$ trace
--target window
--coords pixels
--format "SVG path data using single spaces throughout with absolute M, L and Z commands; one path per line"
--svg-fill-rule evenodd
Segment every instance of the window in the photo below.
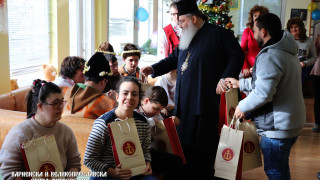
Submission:
M 70 56 L 79 56 L 85 59 L 85 60 L 89 60 L 94 52 L 94 39 L 95 41 L 94 34 L 94 0 L 69 0 L 69 27 L 70 49 Z
M 18 83 L 19 87 L 31 86 L 33 80 L 42 76 L 41 67 L 42 64 L 49 63 L 50 55 L 50 19 L 49 17 L 50 1 L 48 0 L 7 0 L 8 14 L 8 26 L 9 48 L 10 72 L 10 79 L 18 79 Z
M 153 0 L 122 0 L 120 4 L 118 0 L 109 0 L 109 32 L 108 37 L 110 42 L 113 46 L 115 51 L 119 53 L 123 50 L 123 46 L 127 43 L 132 43 L 139 46 L 143 51 L 144 56 L 140 59 L 143 59 L 147 54 L 156 55 L 157 39 L 157 17 L 158 9 L 153 7 L 157 7 Z M 147 58 L 152 58 L 155 56 L 151 57 L 150 56 Z
M 110 42 L 113 46 L 115 51 L 117 52 L 121 52 L 125 43 L 135 43 L 134 30 L 134 0 L 122 0 L 120 4 L 118 0 L 109 0 L 109 40 Z

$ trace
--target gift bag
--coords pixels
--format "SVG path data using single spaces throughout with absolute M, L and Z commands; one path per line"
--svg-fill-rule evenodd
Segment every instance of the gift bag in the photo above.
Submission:
M 232 119 L 236 108 L 238 104 L 239 99 L 238 98 L 238 89 L 234 89 L 232 88 L 227 91 L 222 93 L 221 96 L 220 102 L 219 119 L 219 129 L 221 129 L 224 124 L 229 125 Z
M 26 170 L 30 172 L 40 172 L 40 174 L 37 174 L 36 177 L 29 177 L 33 179 L 36 178 L 51 178 L 51 172 L 63 172 L 64 170 L 61 161 L 59 152 L 54 135 L 49 135 L 51 136 L 44 136 L 34 139 L 28 141 L 21 144 L 21 146 L 22 154 Z M 64 178 L 64 177 L 59 176 L 59 178 L 65 179 Z M 41 171 L 43 176 L 39 176 L 37 175 L 41 175 Z
M 152 87 L 152 85 L 148 83 L 148 77 L 144 76 L 141 75 L 141 73 L 140 73 L 140 77 L 138 78 L 140 78 L 142 82 L 141 83 L 141 89 L 142 93 L 145 93 L 147 89 L 150 89 L 148 88 Z
M 254 122 L 250 122 L 246 121 L 241 123 L 239 129 L 243 131 L 244 131 L 243 146 L 243 154 L 242 171 L 246 171 L 252 169 L 262 166 L 261 152 L 260 151 L 259 139 Z
M 180 142 L 176 129 L 176 128 L 172 119 L 173 118 L 168 118 L 161 121 L 157 121 L 155 126 L 153 126 L 151 130 L 152 140 L 153 145 L 155 149 L 173 154 L 177 155 L 178 156 L 182 159 L 184 165 L 186 162 L 182 148 Z
M 146 168 L 146 164 L 139 137 L 134 119 L 131 118 L 126 120 L 120 120 L 116 119 L 116 121 L 108 124 L 108 128 L 110 135 L 113 153 L 116 165 L 117 167 L 120 163 L 122 164 L 121 169 L 130 169 L 132 172 L 132 176 L 135 176 L 144 173 Z
M 236 179 L 239 161 L 240 154 L 241 152 L 241 148 L 243 137 L 243 131 L 239 130 L 232 129 L 232 128 L 225 125 L 224 125 L 221 131 L 221 134 L 219 143 L 216 156 L 215 165 L 214 164 L 215 172 L 215 176 L 227 179 Z

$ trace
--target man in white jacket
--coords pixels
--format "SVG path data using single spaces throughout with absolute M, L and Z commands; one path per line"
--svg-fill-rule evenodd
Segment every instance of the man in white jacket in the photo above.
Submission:
M 300 79 L 301 75 L 301 68 L 297 55 L 298 47 L 292 35 L 288 31 L 283 32 L 280 20 L 275 14 L 271 14 L 262 15 L 257 18 L 254 25 L 254 36 L 262 50 L 258 53 L 253 69 L 253 75 L 252 79 L 242 79 L 238 81 L 232 78 L 226 78 L 226 81 L 230 87 L 236 88 L 239 87 L 241 91 L 245 90 L 250 91 L 249 95 L 241 101 L 236 109 L 235 114 L 237 118 L 243 118 L 245 113 L 252 112 L 258 132 L 262 137 L 260 143 L 264 158 L 264 169 L 269 179 L 278 180 L 285 180 L 290 179 L 289 160 L 290 149 L 297 139 L 306 121 L 306 115 L 304 101 L 302 93 L 302 87 Z

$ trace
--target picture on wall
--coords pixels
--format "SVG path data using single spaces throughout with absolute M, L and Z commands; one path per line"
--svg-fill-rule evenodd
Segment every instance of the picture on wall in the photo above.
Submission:
M 232 9 L 238 9 L 239 7 L 239 0 L 230 0 L 230 4 L 229 8 Z
M 291 13 L 290 18 L 296 17 L 300 17 L 303 21 L 306 21 L 307 15 L 307 9 L 291 9 Z

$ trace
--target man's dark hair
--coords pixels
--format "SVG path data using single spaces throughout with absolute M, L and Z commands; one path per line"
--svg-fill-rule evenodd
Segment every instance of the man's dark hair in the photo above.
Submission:
M 157 103 L 165 107 L 168 105 L 168 97 L 166 92 L 164 88 L 160 86 L 154 86 L 149 88 L 148 88 L 144 94 L 143 98 L 141 99 L 149 98 L 149 100 L 153 103 Z
M 83 70 L 85 62 L 86 61 L 82 58 L 77 56 L 69 56 L 65 58 L 61 64 L 61 66 L 60 75 L 65 78 L 69 78 L 71 79 L 75 76 L 76 72 L 77 69 Z
M 271 37 L 278 37 L 282 35 L 282 27 L 281 22 L 278 16 L 272 13 L 267 13 L 269 14 L 260 15 L 256 20 L 256 25 L 259 29 L 260 30 L 263 28 L 268 32 Z

